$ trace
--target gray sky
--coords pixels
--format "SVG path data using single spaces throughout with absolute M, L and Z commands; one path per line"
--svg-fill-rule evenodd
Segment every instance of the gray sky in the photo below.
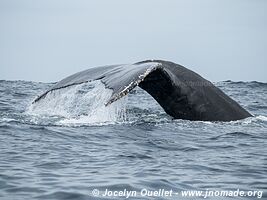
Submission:
M 71 0 L 0 0 L 0 79 L 12 80 L 16 79 L 48 82 L 57 81 L 71 74 L 91 67 L 109 64 L 130 63 L 141 61 L 147 59 L 164 59 L 181 64 L 197 72 L 211 81 L 230 80 L 241 80 L 245 81 L 252 80 L 267 82 L 266 70 L 267 64 L 267 0 L 261 0 L 165 0 Z

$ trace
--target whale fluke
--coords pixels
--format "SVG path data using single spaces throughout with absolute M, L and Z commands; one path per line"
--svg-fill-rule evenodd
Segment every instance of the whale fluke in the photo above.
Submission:
M 101 80 L 106 87 L 113 90 L 112 96 L 110 98 L 105 104 L 108 105 L 126 95 L 137 86 L 139 86 L 147 92 L 159 103 L 166 113 L 176 119 L 198 120 L 205 121 L 230 121 L 243 119 L 252 115 L 244 109 L 235 101 L 228 96 L 213 84 L 196 73 L 180 65 L 171 62 L 159 60 L 148 60 L 129 65 L 113 65 L 101 67 L 91 68 L 85 71 L 79 72 L 64 79 L 59 82 L 50 89 L 34 100 L 34 103 L 45 97 L 50 91 L 56 90 L 70 86 L 96 80 Z

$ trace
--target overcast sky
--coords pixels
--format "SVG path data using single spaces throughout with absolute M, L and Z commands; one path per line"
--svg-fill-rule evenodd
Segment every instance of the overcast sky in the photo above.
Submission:
M 109 64 L 132 63 L 148 59 L 162 59 L 172 61 L 183 65 L 195 71 L 211 81 L 232 80 L 241 80 L 245 81 L 254 80 L 267 82 L 267 0 L 261 0 L 165 0 L 88 0 L 0 0 L 0 79 L 14 80 L 18 79 L 48 82 L 57 81 L 73 73 L 92 67 Z

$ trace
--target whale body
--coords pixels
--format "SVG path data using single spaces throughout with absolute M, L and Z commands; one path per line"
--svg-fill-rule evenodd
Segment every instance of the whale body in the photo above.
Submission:
M 209 81 L 205 79 L 196 73 L 182 66 L 172 62 L 159 60 L 148 60 L 133 64 L 115 65 L 91 68 L 72 75 L 60 81 L 51 88 L 34 100 L 34 103 L 39 101 L 46 96 L 49 92 L 63 88 L 96 80 L 100 80 L 105 86 L 113 91 L 112 95 L 106 103 L 108 105 L 119 99 L 138 86 L 145 90 L 147 92 L 159 103 L 166 113 L 176 119 L 180 119 L 206 121 L 230 121 L 243 119 L 252 116 L 252 115 L 243 108 L 236 102 Z

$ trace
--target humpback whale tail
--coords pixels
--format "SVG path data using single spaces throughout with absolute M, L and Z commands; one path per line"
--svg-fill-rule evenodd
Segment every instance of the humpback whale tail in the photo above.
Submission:
M 168 114 L 176 119 L 182 119 L 208 121 L 229 121 L 241 119 L 252 116 L 235 101 L 228 96 L 210 82 L 194 72 L 180 65 L 168 61 L 156 60 L 154 61 L 148 60 L 129 65 L 115 65 L 93 68 L 74 74 L 60 81 L 50 89 L 35 99 L 33 103 L 37 102 L 46 96 L 49 92 L 63 88 L 96 80 L 100 80 L 105 86 L 113 91 L 111 96 L 106 103 L 106 105 L 111 104 L 122 97 L 126 95 L 137 86 L 139 86 L 151 95 L 161 106 L 165 111 Z

